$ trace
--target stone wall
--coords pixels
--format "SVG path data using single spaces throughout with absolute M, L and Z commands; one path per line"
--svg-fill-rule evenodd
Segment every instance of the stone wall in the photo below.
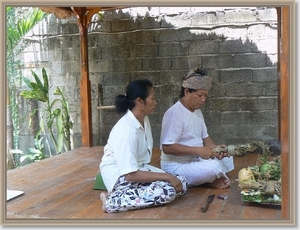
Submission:
M 212 88 L 203 110 L 209 133 L 217 144 L 232 144 L 249 140 L 262 140 L 277 139 L 278 133 L 277 82 L 277 14 L 275 8 L 259 7 L 134 7 L 104 13 L 104 19 L 100 20 L 95 16 L 90 27 L 88 42 L 90 78 L 92 86 L 92 101 L 94 145 L 104 145 L 112 127 L 120 116 L 113 110 L 101 110 L 101 118 L 97 107 L 100 101 L 102 105 L 113 105 L 115 95 L 124 93 L 125 87 L 130 81 L 139 78 L 148 78 L 154 83 L 158 105 L 156 112 L 150 116 L 155 147 L 159 146 L 161 122 L 164 113 L 178 98 L 181 85 L 181 79 L 188 70 L 197 66 L 207 69 L 213 80 Z M 30 44 L 20 56 L 25 76 L 30 77 L 30 68 L 41 74 L 41 68 L 45 67 L 50 77 L 50 84 L 53 90 L 55 86 L 66 87 L 66 95 L 70 105 L 71 116 L 74 122 L 74 131 L 75 147 L 81 146 L 81 126 L 80 103 L 80 50 L 79 31 L 76 18 L 58 19 L 50 14 L 46 20 L 39 24 L 25 40 Z M 99 99 L 99 85 L 103 95 Z M 28 135 L 24 129 L 21 134 Z

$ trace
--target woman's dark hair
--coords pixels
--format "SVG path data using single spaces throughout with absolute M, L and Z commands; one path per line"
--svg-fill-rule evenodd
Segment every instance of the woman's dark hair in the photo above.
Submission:
M 131 110 L 135 107 L 135 101 L 139 96 L 142 100 L 146 100 L 146 99 L 149 95 L 149 91 L 153 86 L 152 82 L 147 79 L 138 79 L 129 83 L 126 88 L 126 92 L 122 95 L 117 95 L 115 99 L 115 103 L 116 109 L 118 113 L 125 113 L 128 109 Z

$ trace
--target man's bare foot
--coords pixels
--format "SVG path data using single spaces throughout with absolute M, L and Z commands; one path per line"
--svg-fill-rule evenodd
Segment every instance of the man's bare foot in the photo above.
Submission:
M 217 179 L 213 182 L 212 183 L 208 183 L 208 185 L 214 188 L 220 188 L 222 189 L 230 187 L 230 180 L 226 178 L 219 178 Z
M 105 213 L 106 211 L 106 202 L 108 194 L 106 192 L 102 192 L 100 195 L 100 198 L 102 202 L 102 209 Z

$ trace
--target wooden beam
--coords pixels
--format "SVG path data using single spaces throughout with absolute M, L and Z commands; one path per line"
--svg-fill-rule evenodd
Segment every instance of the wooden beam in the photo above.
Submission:
M 279 11 L 280 19 L 278 23 L 280 26 L 280 36 L 279 40 L 280 52 L 278 53 L 279 63 L 279 76 L 280 80 L 279 89 L 279 102 L 280 100 L 279 114 L 280 118 L 279 122 L 280 133 L 279 137 L 281 145 L 281 156 L 282 174 L 281 178 L 282 182 L 281 186 L 282 190 L 282 200 L 281 204 L 282 212 L 282 219 L 290 219 L 290 209 L 291 205 L 290 196 L 290 179 L 291 177 L 290 172 L 291 166 L 289 162 L 290 156 L 290 125 L 289 127 L 290 121 L 289 119 L 290 111 L 289 87 L 290 83 L 290 37 L 290 6 L 283 6 L 285 7 L 280 7 Z
M 88 54 L 88 33 L 87 33 L 89 22 L 90 24 L 91 15 L 87 13 L 86 7 L 73 7 L 72 9 L 77 15 L 80 34 L 80 38 L 81 60 L 81 80 L 80 85 L 81 107 L 81 115 L 82 137 L 82 147 L 93 147 L 92 122 L 91 96 L 91 85 L 89 77 Z

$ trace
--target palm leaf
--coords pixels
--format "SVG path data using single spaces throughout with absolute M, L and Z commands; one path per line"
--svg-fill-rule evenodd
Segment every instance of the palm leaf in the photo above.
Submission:
M 47 14 L 40 9 L 35 7 L 30 7 L 21 20 L 17 21 L 15 13 L 15 11 L 17 7 L 7 7 L 6 9 L 7 15 L 6 20 L 7 18 L 6 25 L 7 31 L 6 35 L 7 39 L 7 55 L 9 55 L 27 33 L 47 15 Z

